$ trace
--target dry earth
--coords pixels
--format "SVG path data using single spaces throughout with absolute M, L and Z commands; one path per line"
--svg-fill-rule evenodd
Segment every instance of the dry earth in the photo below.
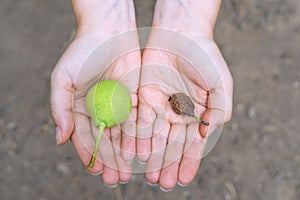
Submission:
M 266 200 L 300 200 L 300 128 L 299 124 L 300 80 L 300 0 L 295 0 L 254 0 L 250 1 L 224 0 L 216 29 L 216 39 L 233 73 L 235 84 L 233 119 L 225 127 L 223 133 L 214 149 L 203 161 L 198 174 L 192 184 L 183 188 L 178 187 L 170 193 L 163 193 L 156 187 L 151 187 L 146 184 L 142 175 L 135 175 L 130 183 L 121 187 L 125 199 L 182 199 L 225 200 L 236 199 L 235 194 L 241 200 L 261 199 Z M 75 25 L 70 2 L 66 0 L 1 0 L 0 5 L 0 92 L 0 189 L 1 199 L 37 199 L 41 200 L 64 199 L 116 199 L 115 191 L 104 186 L 100 178 L 89 175 L 84 168 L 70 143 L 59 147 L 55 143 L 54 129 L 49 113 L 49 75 L 57 60 L 66 47 L 74 31 Z M 154 5 L 154 0 L 135 1 L 139 27 L 151 25 L 152 10 Z

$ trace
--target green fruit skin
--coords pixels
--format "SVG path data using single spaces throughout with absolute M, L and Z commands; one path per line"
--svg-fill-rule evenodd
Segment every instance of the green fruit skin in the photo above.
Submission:
M 116 81 L 112 80 L 104 80 L 97 83 L 89 89 L 86 98 L 86 106 L 87 110 L 93 121 L 96 127 L 99 127 L 101 122 L 104 122 L 107 128 L 120 124 L 125 121 L 128 117 L 130 113 L 132 106 L 132 102 L 129 90 L 122 84 Z

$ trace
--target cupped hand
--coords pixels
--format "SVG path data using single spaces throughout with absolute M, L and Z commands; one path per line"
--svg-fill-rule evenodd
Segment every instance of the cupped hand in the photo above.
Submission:
M 188 1 L 172 0 L 157 0 L 154 14 L 152 31 L 142 57 L 142 63 L 140 87 L 138 95 L 139 99 L 137 137 L 137 153 L 140 160 L 147 163 L 146 179 L 151 184 L 159 184 L 163 190 L 171 190 L 177 182 L 181 185 L 188 185 L 196 175 L 208 137 L 217 126 L 221 125 L 230 119 L 232 110 L 232 90 L 233 84 L 231 75 L 227 65 L 218 47 L 213 39 L 214 28 L 221 3 L 221 0 L 202 1 L 194 0 Z M 171 95 L 181 92 L 191 97 L 195 107 L 195 115 L 205 121 L 209 122 L 209 126 L 200 125 L 191 117 L 176 114 L 172 109 L 168 100 Z
M 163 190 L 169 190 L 173 188 L 177 182 L 182 185 L 186 185 L 190 183 L 196 175 L 208 137 L 217 126 L 221 125 L 229 120 L 231 116 L 232 104 L 232 78 L 228 68 L 216 44 L 211 38 L 190 32 L 186 33 L 154 28 L 150 34 L 150 38 L 143 54 L 140 86 L 138 95 L 139 99 L 137 138 L 137 153 L 140 160 L 147 163 L 146 178 L 150 184 L 159 184 Z M 169 101 L 169 97 L 176 93 L 184 93 L 190 96 L 195 106 L 195 115 L 205 121 L 209 122 L 209 126 L 199 124 L 196 120 L 191 117 L 176 114 L 173 110 Z
M 65 144 L 70 138 L 80 158 L 85 166 L 89 164 L 98 132 L 87 112 L 85 106 L 85 97 L 89 88 L 98 81 L 106 79 L 112 79 L 122 82 L 131 92 L 133 103 L 133 107 L 129 119 L 119 127 L 110 128 L 105 130 L 101 140 L 100 146 L 96 162 L 93 168 L 86 168 L 93 174 L 102 174 L 103 181 L 108 185 L 115 185 L 118 181 L 123 182 L 128 182 L 131 176 L 131 166 L 127 163 L 132 160 L 135 154 L 135 125 L 137 109 L 137 91 L 139 80 L 141 57 L 139 48 L 138 37 L 135 27 L 133 4 L 124 3 L 108 5 L 110 1 L 107 2 L 92 0 L 85 2 L 73 0 L 74 9 L 78 24 L 77 31 L 71 43 L 62 56 L 53 70 L 51 78 L 51 113 L 56 125 L 56 139 L 58 144 Z M 92 12 L 95 8 L 98 11 Z

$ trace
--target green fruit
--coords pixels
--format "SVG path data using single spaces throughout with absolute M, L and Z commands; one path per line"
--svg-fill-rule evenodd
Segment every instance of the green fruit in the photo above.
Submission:
M 98 145 L 99 145 L 102 133 L 105 128 L 109 128 L 116 125 L 120 124 L 125 121 L 128 117 L 130 113 L 132 105 L 131 97 L 129 90 L 125 86 L 118 82 L 113 80 L 105 80 L 95 84 L 95 85 L 90 88 L 87 94 L 86 99 L 86 105 L 87 111 L 92 119 L 96 127 L 99 128 L 99 132 L 91 161 L 88 167 L 92 168 L 94 164 L 96 158 L 96 154 L 98 150 Z
M 120 83 L 116 81 L 112 80 L 105 80 L 95 84 L 88 92 L 86 98 L 86 107 L 88 112 L 93 120 L 96 127 L 99 127 L 100 122 L 104 122 L 107 128 L 114 126 L 123 122 L 127 119 L 131 110 L 132 103 L 130 93 L 126 87 Z

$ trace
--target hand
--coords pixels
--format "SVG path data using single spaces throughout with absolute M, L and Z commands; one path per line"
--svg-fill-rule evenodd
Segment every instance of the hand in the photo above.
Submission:
M 143 54 L 140 86 L 138 95 L 139 99 L 137 141 L 137 153 L 140 160 L 147 163 L 146 178 L 149 183 L 154 184 L 160 183 L 162 190 L 171 190 L 178 182 L 183 185 L 189 184 L 196 175 L 207 139 L 206 135 L 210 135 L 217 126 L 222 124 L 230 119 L 232 107 L 232 77 L 219 49 L 213 40 L 212 34 L 216 16 L 211 15 L 207 16 L 202 20 L 201 16 L 195 19 L 191 19 L 195 14 L 204 12 L 192 12 L 193 8 L 198 8 L 202 5 L 181 5 L 178 1 L 160 0 L 157 4 L 153 23 L 155 28 L 151 31 L 149 41 Z M 195 115 L 201 119 L 210 123 L 208 127 L 197 123 L 193 118 L 176 114 L 172 109 L 168 100 L 171 94 L 182 92 L 191 97 L 195 105 Z M 210 13 L 218 13 L 218 4 L 214 8 Z M 172 13 L 176 13 L 181 18 L 176 18 Z M 167 11 L 168 7 L 172 7 L 171 11 Z M 189 24 L 195 21 L 199 24 Z
M 104 2 L 97 0 L 80 1 L 73 0 L 74 11 L 77 19 L 77 30 L 73 40 L 60 59 L 52 72 L 51 81 L 51 112 L 57 128 L 56 140 L 58 144 L 63 144 L 71 139 L 74 146 L 85 167 L 89 164 L 95 143 L 95 139 L 98 133 L 97 129 L 93 124 L 85 108 L 85 96 L 89 88 L 98 81 L 104 79 L 113 79 L 122 82 L 132 92 L 133 108 L 130 117 L 121 127 L 115 127 L 110 129 L 106 129 L 102 137 L 96 163 L 92 169 L 86 168 L 93 174 L 98 174 L 103 172 L 102 177 L 104 182 L 108 185 L 115 185 L 118 181 L 123 182 L 129 181 L 131 174 L 131 166 L 126 163 L 131 161 L 135 154 L 135 125 L 137 109 L 137 90 L 139 82 L 140 66 L 141 58 L 138 41 L 138 37 L 135 27 L 135 20 L 133 4 L 130 0 L 126 1 L 122 0 L 116 4 L 116 1 L 110 0 Z

